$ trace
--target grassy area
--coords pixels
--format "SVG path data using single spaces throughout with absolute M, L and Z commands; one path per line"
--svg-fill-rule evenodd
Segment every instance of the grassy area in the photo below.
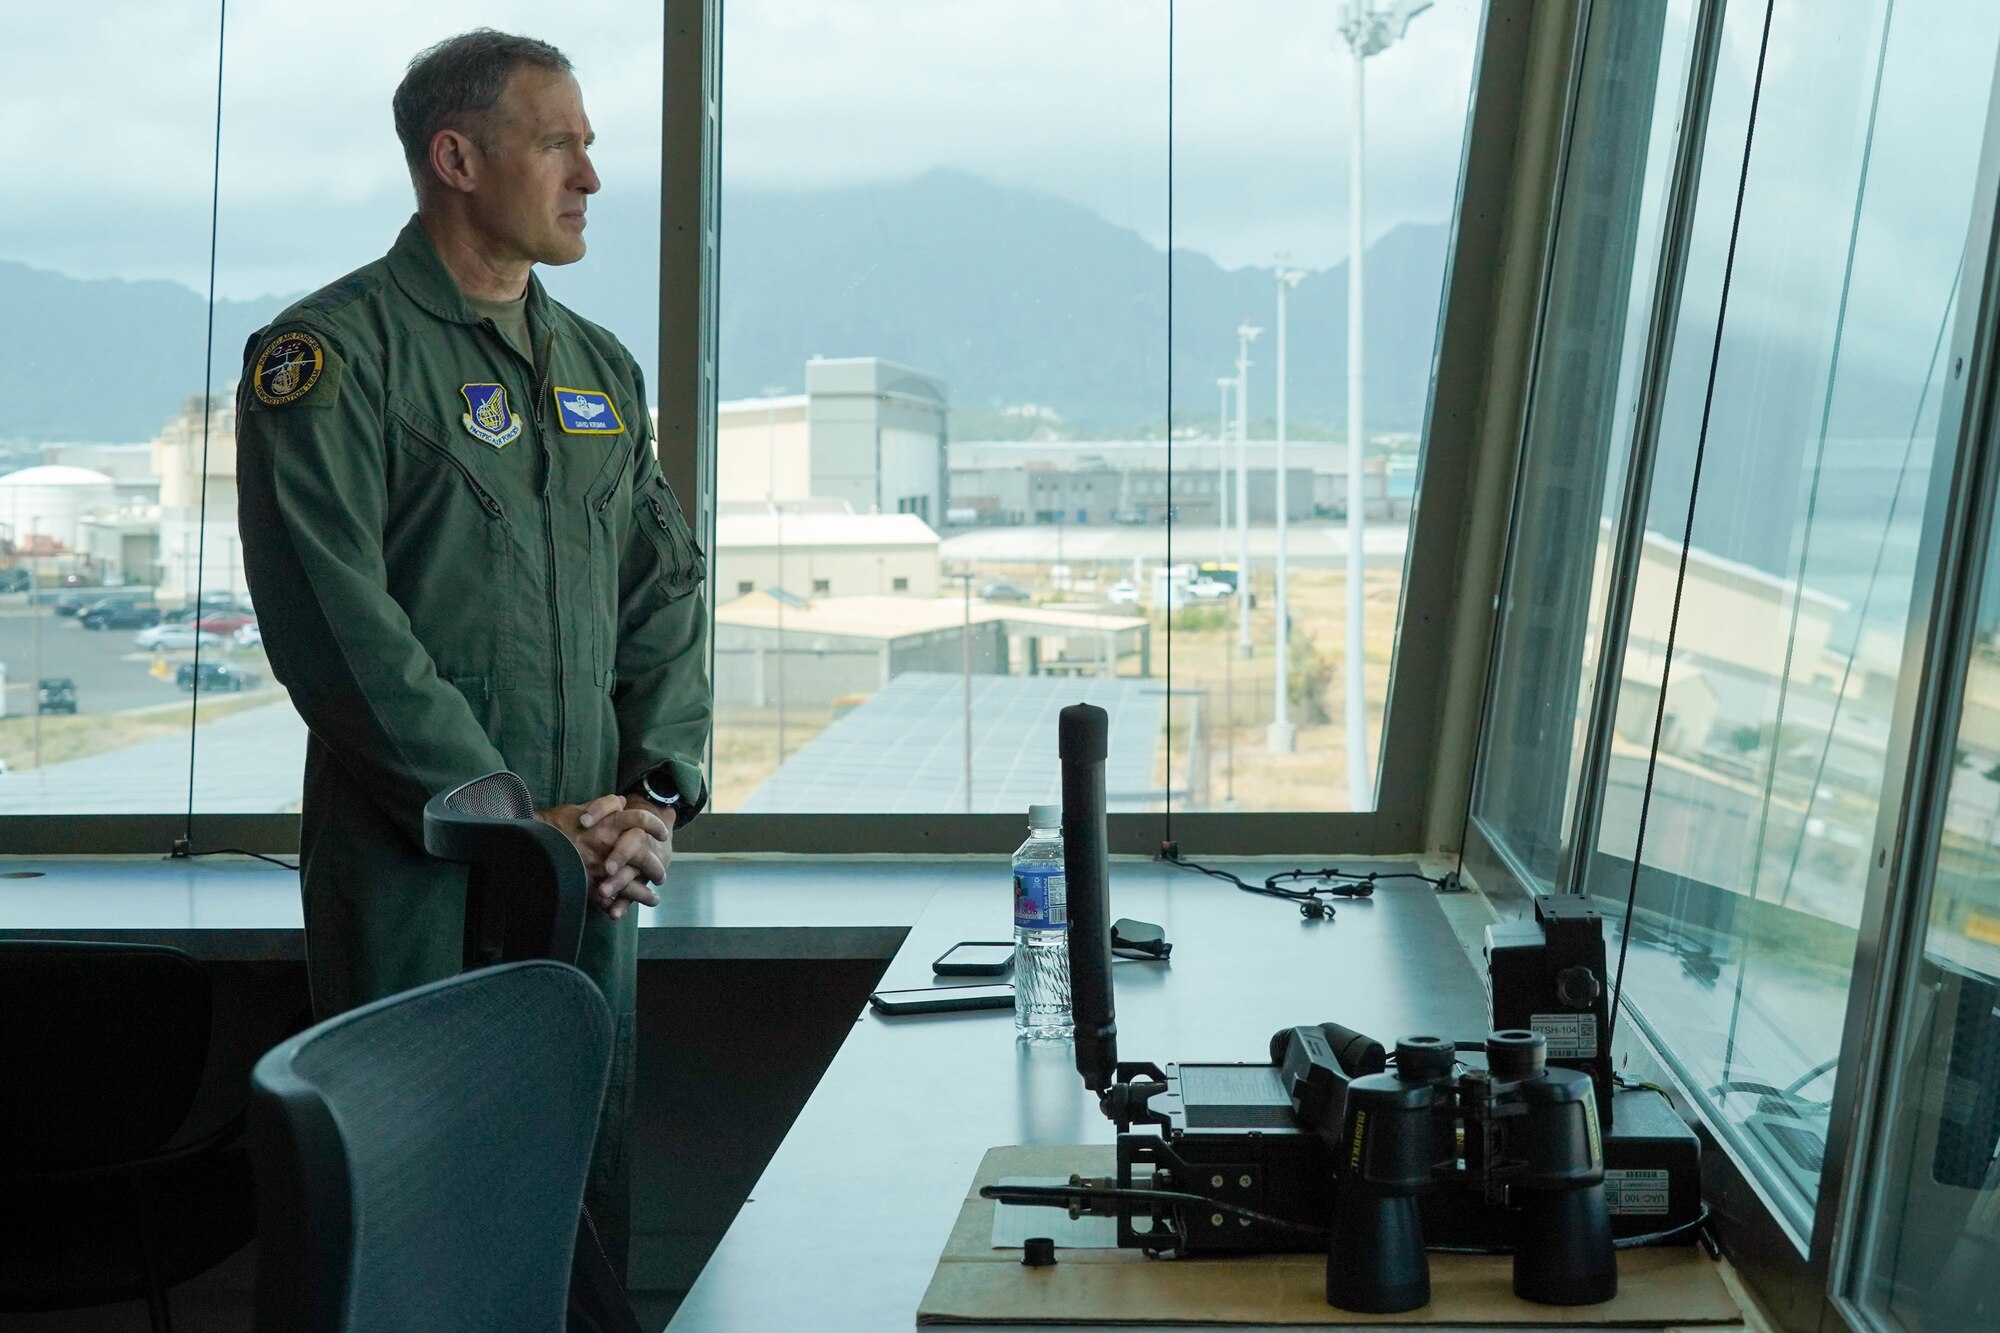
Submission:
M 51 715 L 40 718 L 40 765 L 49 766 L 139 744 L 159 737 L 190 732 L 191 708 L 185 699 L 151 708 L 106 714 Z M 34 716 L 0 718 L 0 756 L 14 772 L 37 767 Z M 200 701 L 199 718 L 204 723 L 245 710 L 279 701 L 285 697 L 282 690 L 271 688 L 223 697 L 205 694 Z

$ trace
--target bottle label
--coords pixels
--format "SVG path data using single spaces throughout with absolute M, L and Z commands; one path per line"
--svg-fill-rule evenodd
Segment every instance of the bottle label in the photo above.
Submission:
M 1025 868 L 1014 872 L 1014 917 L 1016 929 L 1067 929 L 1066 875 L 1059 869 Z

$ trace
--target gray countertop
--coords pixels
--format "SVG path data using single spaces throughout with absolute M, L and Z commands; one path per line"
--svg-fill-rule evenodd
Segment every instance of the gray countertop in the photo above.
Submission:
M 1005 869 L 992 859 L 812 858 L 683 855 L 675 859 L 660 908 L 639 909 L 641 958 L 888 959 L 942 882 L 991 886 L 993 930 L 1007 931 Z M 0 937 L 113 939 L 173 945 L 207 961 L 302 960 L 302 916 L 296 871 L 242 856 L 173 861 L 155 857 L 53 858 L 0 857 Z
M 670 1326 L 674 1333 L 735 1333 L 748 1329 L 872 1333 L 909 1327 L 975 1170 L 987 1148 L 1009 1144 L 1111 1143 L 1115 1135 L 1076 1076 L 1070 1044 L 1018 1043 L 1006 1010 L 883 1019 L 866 1009 Z M 1432 889 L 1417 883 L 1388 884 L 1368 903 L 1341 904 L 1332 923 L 1305 923 L 1288 903 L 1243 895 L 1229 886 L 1163 865 L 1114 862 L 1112 913 L 1160 923 L 1175 946 L 1171 964 L 1120 962 L 1115 967 L 1120 1057 L 1127 1060 L 1261 1060 L 1274 1030 L 1335 1019 L 1388 1040 L 1420 1030 L 1465 1038 L 1484 1034 L 1486 1006 L 1483 988 Z M 996 937 L 992 886 L 984 874 L 977 885 L 956 879 L 939 885 L 882 980 L 882 988 L 931 985 L 930 961 L 957 939 Z

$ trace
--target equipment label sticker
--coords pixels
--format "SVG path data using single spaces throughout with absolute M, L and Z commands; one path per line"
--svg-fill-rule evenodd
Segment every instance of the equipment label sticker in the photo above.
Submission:
M 1667 1215 L 1670 1211 L 1669 1172 L 1662 1170 L 1606 1170 L 1604 1184 L 1609 1210 L 1614 1214 L 1637 1215 Z
M 1029 869 L 1016 872 L 1014 876 L 1014 914 L 1016 927 L 1034 929 L 1067 929 L 1066 876 L 1062 870 Z
M 1551 1013 L 1530 1015 L 1530 1029 L 1543 1035 L 1547 1043 L 1546 1056 L 1551 1059 L 1592 1059 L 1598 1055 L 1598 1034 L 1595 1014 Z

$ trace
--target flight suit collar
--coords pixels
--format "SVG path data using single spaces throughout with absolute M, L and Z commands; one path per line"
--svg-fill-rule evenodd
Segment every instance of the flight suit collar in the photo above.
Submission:
M 439 318 L 459 324 L 478 325 L 483 319 L 472 309 L 415 215 L 411 217 L 387 255 L 388 268 L 398 285 L 413 302 Z M 538 349 L 547 334 L 568 332 L 558 310 L 548 298 L 537 276 L 530 270 L 528 290 L 528 313 Z

